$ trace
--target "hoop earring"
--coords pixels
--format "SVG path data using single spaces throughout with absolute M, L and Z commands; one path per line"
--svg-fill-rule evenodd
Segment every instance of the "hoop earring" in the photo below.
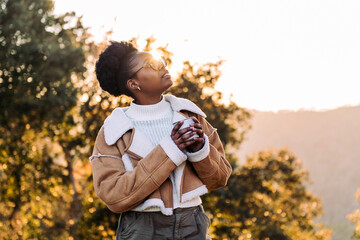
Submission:
M 136 88 L 140 91 L 141 91 L 140 87 L 139 86 Z

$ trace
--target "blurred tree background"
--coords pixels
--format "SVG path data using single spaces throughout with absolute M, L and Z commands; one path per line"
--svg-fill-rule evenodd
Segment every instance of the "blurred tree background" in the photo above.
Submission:
M 355 228 L 354 233 L 352 237 L 352 239 L 360 239 L 360 208 L 359 208 L 352 213 L 347 216 L 349 220 L 355 223 Z M 360 202 L 360 187 L 357 191 L 355 198 Z
M 94 193 L 89 159 L 96 136 L 104 120 L 115 107 L 127 106 L 132 99 L 124 96 L 115 98 L 102 91 L 98 86 L 94 72 L 94 64 L 99 54 L 108 45 L 111 35 L 111 30 L 102 43 L 95 43 L 74 12 L 57 17 L 52 14 L 53 4 L 51 0 L 18 1 L 0 0 L 0 136 L 0 239 L 114 239 L 118 215 L 110 212 Z M 321 201 L 306 189 L 307 172 L 289 150 L 283 149 L 276 152 L 261 152 L 249 157 L 244 165 L 239 166 L 235 155 L 227 153 L 234 170 L 227 186 L 208 194 L 203 198 L 206 211 L 212 220 L 211 232 L 213 239 L 258 239 L 267 240 L 290 239 L 331 239 L 331 231 L 313 222 L 321 213 Z M 174 85 L 167 93 L 186 98 L 196 103 L 208 116 L 208 121 L 217 128 L 225 148 L 239 147 L 251 125 L 251 114 L 232 101 L 225 104 L 223 94 L 215 90 L 215 85 L 220 77 L 223 60 L 214 63 L 192 64 L 188 61 L 184 62 L 182 71 L 177 76 L 173 76 Z M 157 39 L 149 37 L 143 50 L 161 52 L 171 66 L 172 53 L 164 46 L 153 47 Z M 132 42 L 138 45 L 135 37 Z

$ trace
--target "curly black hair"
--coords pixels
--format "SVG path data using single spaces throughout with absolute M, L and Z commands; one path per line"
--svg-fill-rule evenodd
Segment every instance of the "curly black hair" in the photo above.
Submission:
M 112 41 L 110 45 L 101 53 L 95 67 L 95 72 L 101 88 L 109 93 L 114 96 L 119 96 L 123 94 L 132 97 L 134 97 L 127 87 L 126 83 L 131 74 L 130 69 L 130 60 L 135 54 L 138 50 L 132 43 L 124 41 L 118 42 Z

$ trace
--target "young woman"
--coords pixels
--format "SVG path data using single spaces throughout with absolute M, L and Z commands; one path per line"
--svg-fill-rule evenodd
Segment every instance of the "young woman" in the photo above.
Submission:
M 96 75 L 102 89 L 115 96 L 126 95 L 134 98 L 129 107 L 115 109 L 110 116 L 106 119 L 97 136 L 91 159 L 95 191 L 112 212 L 121 213 L 115 239 L 210 239 L 208 232 L 210 221 L 204 212 L 200 196 L 211 190 L 217 189 L 225 185 L 231 173 L 231 166 L 225 158 L 224 150 L 216 130 L 205 120 L 206 116 L 194 103 L 188 100 L 163 93 L 173 84 L 164 60 L 155 59 L 149 52 L 139 52 L 130 42 L 112 42 L 105 51 L 101 53 L 96 64 Z M 182 128 L 183 122 L 194 121 L 187 127 Z

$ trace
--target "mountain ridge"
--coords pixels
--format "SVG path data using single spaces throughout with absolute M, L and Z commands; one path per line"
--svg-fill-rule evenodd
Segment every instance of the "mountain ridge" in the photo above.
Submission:
M 345 106 L 334 109 L 321 111 L 305 110 L 292 111 L 282 110 L 277 112 L 249 110 L 253 115 L 252 122 L 252 129 L 246 134 L 246 139 L 235 152 L 239 158 L 240 163 L 244 162 L 246 157 L 256 152 L 286 147 L 299 159 L 303 161 L 303 168 L 308 169 L 312 183 L 308 186 L 309 190 L 322 199 L 324 215 L 319 221 L 334 229 L 333 240 L 350 239 L 354 229 L 353 225 L 345 216 L 357 209 L 360 205 L 355 199 L 356 189 L 360 187 L 360 105 L 355 106 Z

